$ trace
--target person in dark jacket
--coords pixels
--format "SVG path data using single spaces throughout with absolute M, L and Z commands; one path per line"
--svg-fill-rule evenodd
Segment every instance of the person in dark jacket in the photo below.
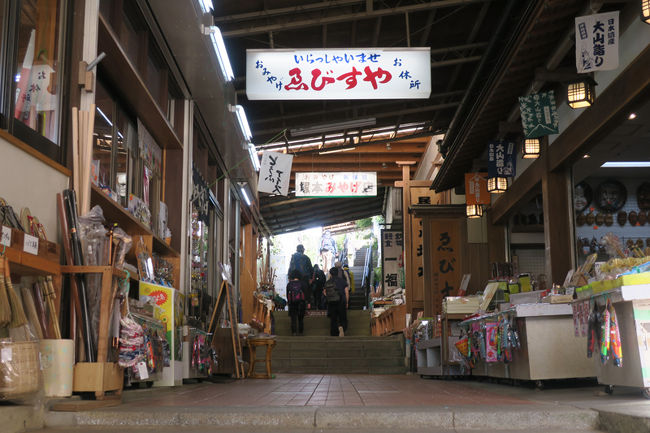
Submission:
M 303 244 L 298 244 L 295 252 L 292 256 L 290 261 L 289 272 L 289 278 L 291 278 L 291 273 L 294 271 L 298 271 L 300 275 L 300 279 L 310 286 L 313 273 L 313 269 L 312 264 L 310 258 L 306 255 L 304 253 L 305 250 Z
M 314 268 L 313 280 L 312 285 L 312 291 L 314 298 L 313 308 L 318 310 L 326 308 L 326 301 L 322 294 L 326 278 L 324 273 L 316 263 L 313 268 Z
M 345 279 L 339 276 L 339 268 L 334 267 L 329 270 L 330 277 L 336 285 L 336 288 L 339 293 L 339 300 L 335 302 L 328 302 L 328 315 L 330 319 L 330 336 L 336 336 L 343 337 L 347 328 L 347 309 L 349 301 L 349 288 Z
M 300 277 L 300 273 L 295 270 L 290 273 L 290 280 L 287 285 L 287 296 L 289 311 L 289 315 L 291 319 L 291 330 L 293 336 L 299 335 L 303 335 L 304 327 L 304 318 L 308 303 L 306 300 L 307 287 L 304 281 Z

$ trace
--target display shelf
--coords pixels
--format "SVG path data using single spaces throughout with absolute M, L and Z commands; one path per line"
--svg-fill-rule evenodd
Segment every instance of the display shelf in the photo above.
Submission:
M 114 392 L 116 397 L 121 395 L 123 384 L 123 369 L 114 362 L 108 362 L 109 322 L 112 314 L 113 302 L 116 292 L 113 281 L 114 277 L 126 279 L 126 273 L 111 266 L 61 266 L 61 273 L 66 274 L 102 274 L 100 308 L 97 344 L 97 362 L 77 362 L 74 367 L 73 392 L 94 392 L 97 399 L 109 398 L 107 392 Z
M 434 347 L 439 347 L 441 344 L 441 338 L 439 337 L 435 337 L 430 339 L 418 341 L 416 344 L 416 349 L 419 350 L 423 350 Z
M 158 253 L 163 256 L 175 257 L 179 257 L 179 253 L 164 241 L 152 232 L 152 230 L 136 218 L 119 204 L 113 200 L 98 187 L 91 184 L 91 204 L 98 205 L 102 208 L 105 219 L 109 222 L 115 222 L 127 233 L 132 236 L 137 236 L 139 235 L 146 236 L 145 243 L 150 250 Z

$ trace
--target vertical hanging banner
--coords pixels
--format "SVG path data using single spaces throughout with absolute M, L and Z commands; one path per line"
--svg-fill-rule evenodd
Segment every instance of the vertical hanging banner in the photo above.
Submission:
M 514 142 L 502 140 L 488 142 L 488 178 L 501 177 L 514 177 L 516 172 L 516 146 Z
M 207 224 L 209 223 L 208 207 L 209 205 L 209 189 L 207 184 L 196 167 L 193 164 L 192 172 L 193 170 L 193 186 L 191 198 L 191 201 L 198 211 L 198 219 Z
M 246 50 L 246 93 L 249 100 L 298 100 L 355 99 L 427 99 L 431 92 L 431 67 L 430 48 L 330 48 L 326 49 L 264 49 Z
M 387 296 L 404 287 L 403 247 L 403 238 L 402 231 L 396 230 L 382 230 L 381 234 L 382 244 L 382 269 L 383 295 Z
M 487 173 L 465 173 L 465 189 L 466 205 L 474 205 L 491 204 L 491 198 L 487 188 Z
M 264 151 L 262 157 L 258 183 L 258 191 L 262 192 L 287 196 L 289 192 L 290 175 L 292 165 L 293 155 L 276 152 Z
M 535 138 L 551 134 L 559 134 L 559 116 L 557 112 L 553 90 L 548 92 L 533 94 L 519 98 L 522 123 L 525 138 Z
M 619 63 L 619 49 L 618 45 L 619 29 L 619 11 L 584 16 L 575 18 L 575 27 L 576 67 L 578 73 L 586 73 L 601 70 L 613 70 L 617 68 Z

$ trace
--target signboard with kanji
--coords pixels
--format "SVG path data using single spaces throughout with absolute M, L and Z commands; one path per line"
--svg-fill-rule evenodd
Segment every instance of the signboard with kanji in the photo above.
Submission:
M 301 197 L 343 197 L 366 196 L 377 196 L 377 177 L 376 172 L 297 172 L 295 176 L 296 192 L 296 196 Z
M 502 140 L 488 142 L 488 177 L 515 177 L 516 169 L 516 146 L 514 142 Z
M 525 138 L 535 138 L 551 134 L 559 134 L 559 116 L 556 109 L 556 105 L 553 91 L 548 92 L 533 94 L 519 98 L 522 123 Z
M 491 204 L 491 198 L 487 188 L 487 173 L 465 173 L 465 189 L 466 205 Z
M 403 241 L 403 234 L 401 230 L 382 230 L 381 235 L 382 261 L 382 272 L 383 294 L 384 296 L 392 294 L 399 289 L 404 288 Z
M 407 254 L 410 261 L 411 283 L 412 286 L 410 292 L 412 297 L 411 302 L 424 302 L 424 289 L 425 285 L 424 272 L 424 252 L 423 219 L 411 214 L 411 251 Z M 427 187 L 409 187 L 411 205 L 433 205 L 437 204 L 437 196 L 435 192 Z
M 430 48 L 342 48 L 340 49 L 305 49 L 295 50 L 279 49 L 247 50 L 246 71 L 246 93 L 249 100 L 377 99 L 425 99 L 429 97 L 431 90 Z
M 293 155 L 276 152 L 265 151 L 262 157 L 258 183 L 258 191 L 286 196 L 288 195 Z
M 445 296 L 455 296 L 460 287 L 463 273 L 462 272 L 461 237 L 462 221 L 458 219 L 435 219 L 430 221 L 431 227 L 432 255 L 431 262 L 433 279 L 431 285 L 433 292 L 431 297 L 433 305 L 433 315 L 442 314 L 442 301 Z
M 618 43 L 619 29 L 619 11 L 584 16 L 575 18 L 575 27 L 576 67 L 578 73 L 587 73 L 599 70 L 613 70 L 617 68 L 619 63 Z

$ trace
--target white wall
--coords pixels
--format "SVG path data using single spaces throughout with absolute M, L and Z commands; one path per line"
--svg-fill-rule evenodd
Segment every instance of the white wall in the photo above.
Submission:
M 0 194 L 11 206 L 19 217 L 21 208 L 28 207 L 32 215 L 37 217 L 46 230 L 48 240 L 56 242 L 59 238 L 59 226 L 57 214 L 56 195 L 68 187 L 70 181 L 67 176 L 37 159 L 0 137 Z

